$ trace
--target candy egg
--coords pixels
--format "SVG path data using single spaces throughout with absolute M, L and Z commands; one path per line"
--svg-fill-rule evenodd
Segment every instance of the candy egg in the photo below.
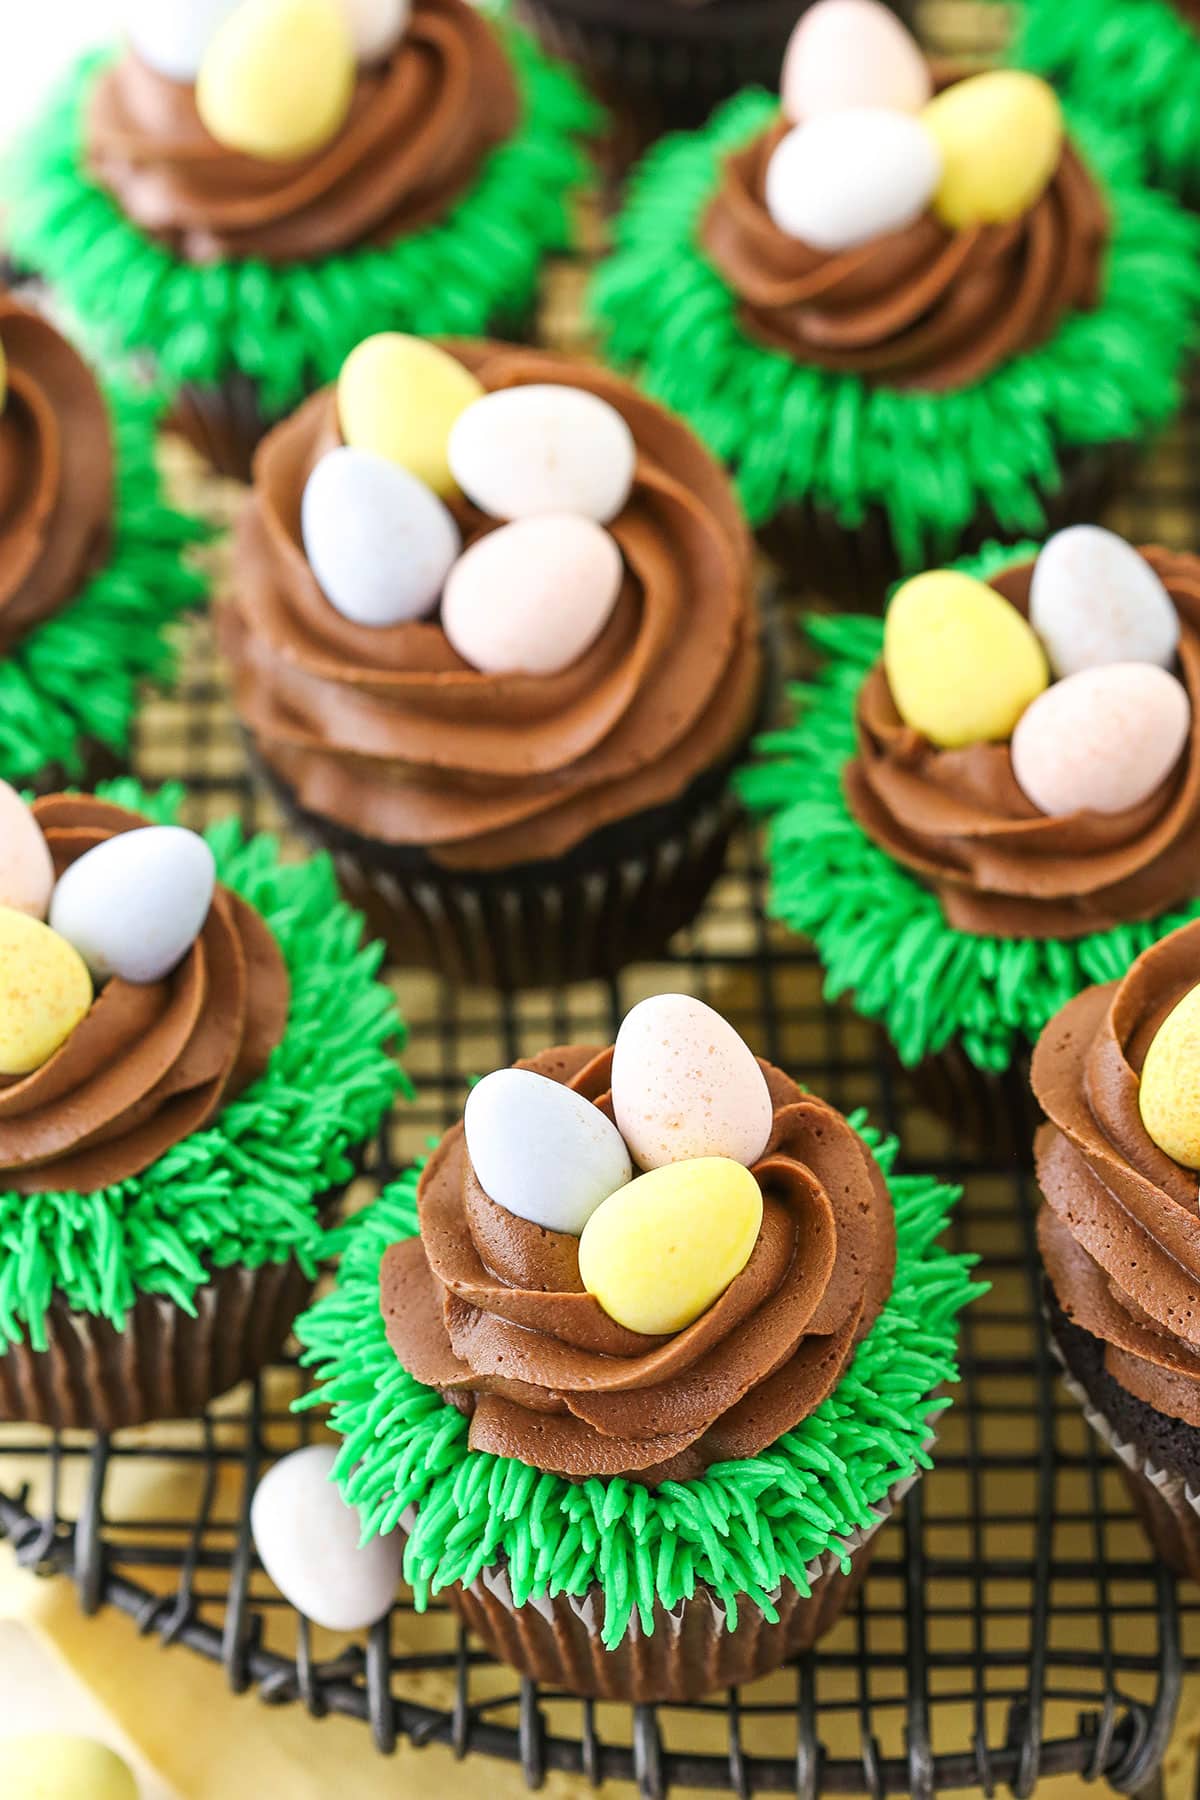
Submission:
M 458 525 L 444 504 L 423 482 L 393 462 L 363 450 L 337 446 L 318 461 L 305 485 L 301 508 L 302 539 L 312 571 L 330 604 L 346 618 L 362 626 L 385 627 L 423 616 L 433 608 L 462 545 Z
M 1142 1122 L 1155 1145 L 1175 1161 L 1190 1169 L 1200 1169 L 1200 1084 L 1195 1073 L 1200 1065 L 1200 984 L 1183 997 L 1162 1022 L 1147 1051 L 1140 1080 L 1139 1105 Z
M 637 452 L 632 432 L 621 414 L 605 400 L 584 390 L 555 384 L 535 384 L 496 391 L 477 401 L 456 420 L 449 438 L 449 464 L 458 485 L 477 506 L 497 519 L 514 520 L 550 513 L 574 513 L 605 525 L 624 509 L 632 490 Z
M 646 1170 L 694 1158 L 726 1158 L 749 1166 L 761 1157 L 772 1131 L 773 1109 L 766 1081 L 757 1060 L 734 1028 L 715 1010 L 689 995 L 665 994 L 642 1001 L 628 1013 L 618 1032 L 613 1059 L 612 1091 L 615 1120 L 638 1165 Z
M 315 1624 L 336 1632 L 363 1631 L 386 1615 L 396 1597 L 401 1571 L 402 1539 L 396 1531 L 363 1544 L 359 1514 L 343 1500 L 331 1476 L 337 1452 L 331 1445 L 313 1445 L 294 1452 L 275 1463 L 257 1485 L 251 1507 L 251 1528 L 257 1553 L 270 1579 L 289 1602 Z
M 1027 211 L 1042 196 L 1060 161 L 1063 137 L 1062 108 L 1053 88 L 1034 74 L 1008 69 L 980 73 L 946 88 L 926 106 L 919 117 L 941 151 L 942 175 L 933 203 L 937 215 L 949 228 L 960 229 L 978 224 L 1011 222 Z
M 110 1748 L 94 1740 L 73 1735 L 45 1732 L 0 1739 L 0 1791 L 11 1800 L 138 1800 L 138 1788 L 128 1765 Z
M 650 1170 L 608 1198 L 589 1219 L 580 1238 L 579 1269 L 584 1285 L 612 1318 L 628 1329 L 651 1335 L 674 1334 L 704 1313 L 744 1268 L 756 1243 L 762 1219 L 762 1195 L 755 1177 L 740 1163 L 724 1158 L 707 1157 Z
M 447 458 L 448 435 L 457 419 L 485 390 L 465 366 L 434 344 L 398 333 L 381 333 L 361 342 L 343 364 L 336 391 L 341 433 L 347 445 L 382 456 L 408 470 L 440 496 L 449 497 L 457 491 Z
M 561 1084 L 531 1070 L 504 1069 L 487 1076 L 469 1093 L 464 1116 L 467 1149 L 478 1181 L 490 1198 L 511 1213 L 545 1229 L 578 1236 L 598 1206 L 633 1177 L 629 1154 L 617 1129 L 592 1102 Z
M 584 517 L 549 515 L 520 520 L 480 538 L 460 559 L 446 580 L 441 617 L 446 636 L 463 659 L 482 672 L 552 675 L 572 665 L 605 628 L 621 591 L 624 564 L 619 546 L 605 529 Z
M 1121 662 L 1146 662 L 1168 669 L 1176 656 L 1180 629 L 1177 611 L 1161 579 L 1133 546 L 1114 533 L 1093 524 L 1069 527 L 1049 539 L 1034 564 L 1029 620 L 1046 648 L 1054 674 L 1065 677 L 1086 668 Z
M 177 83 L 191 83 L 196 80 L 209 45 L 218 29 L 240 4 L 242 0 L 124 0 L 124 33 L 134 52 L 155 72 Z
M 1083 670 L 1055 684 L 1035 699 L 1014 729 L 1011 751 L 1014 777 L 1031 803 L 1051 817 L 1086 811 L 1112 815 L 1140 805 L 1167 779 L 1187 741 L 1192 713 L 1186 691 L 1172 674 L 1147 663 L 1124 663 Z
M 76 949 L 99 981 L 115 976 L 140 985 L 158 981 L 175 968 L 195 942 L 207 918 L 215 888 L 215 864 L 211 850 L 199 835 L 177 826 L 150 826 L 114 836 L 85 853 L 64 872 L 55 889 L 50 908 L 50 926 Z
M 929 101 L 933 89 L 928 63 L 905 25 L 879 0 L 820 0 L 803 14 L 793 32 L 786 51 L 780 84 L 784 115 L 797 123 L 822 113 L 864 107 L 916 113 Z
M 265 160 L 286 161 L 304 157 L 333 140 L 346 119 L 357 72 L 350 33 L 338 0 L 243 0 L 212 36 L 196 81 L 196 104 L 202 122 L 215 140 L 230 149 Z
M 32 811 L 11 786 L 0 780 L 0 905 L 45 920 L 54 884 L 54 868 L 49 848 Z
M 948 748 L 1008 738 L 1029 703 L 1048 686 L 1048 667 L 1040 642 L 1020 613 L 993 589 L 963 573 L 933 570 L 913 578 L 897 591 L 888 610 L 885 626 L 884 664 L 893 700 L 903 721 L 939 747 Z
M 34 1072 L 52 1057 L 89 1011 L 93 996 L 92 982 L 81 956 L 67 941 L 48 926 L 22 912 L 0 906 L 0 1076 L 22 1076 Z
M 765 199 L 771 218 L 780 230 L 821 252 L 840 252 L 907 225 L 925 211 L 942 173 L 937 147 L 917 119 L 903 113 L 862 107 L 822 114 L 792 129 L 774 149 L 766 172 Z
M 356 57 L 360 64 L 369 65 L 383 60 L 393 52 L 403 37 L 411 18 L 412 0 L 337 0 L 350 31 Z

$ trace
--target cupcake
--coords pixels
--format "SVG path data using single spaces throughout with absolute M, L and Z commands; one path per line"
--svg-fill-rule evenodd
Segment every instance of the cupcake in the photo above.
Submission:
M 141 682 L 170 677 L 174 658 L 163 630 L 184 608 L 202 599 L 205 584 L 187 562 L 185 551 L 202 533 L 199 524 L 169 509 L 163 502 L 154 456 L 157 407 L 121 389 L 104 390 L 76 350 L 46 318 L 0 292 L 0 779 L 42 787 L 114 773 L 128 753 Z
M 723 1018 L 685 995 L 647 999 L 625 1019 L 614 1047 L 562 1046 L 484 1078 L 419 1175 L 415 1169 L 349 1227 L 335 1289 L 297 1327 L 319 1385 L 300 1404 L 327 1404 L 342 1445 L 334 1475 L 370 1538 L 398 1530 L 418 1608 L 441 1591 L 494 1654 L 551 1688 L 638 1703 L 687 1699 L 764 1674 L 828 1629 L 862 1579 L 875 1531 L 923 1467 L 956 1370 L 957 1315 L 973 1293 L 966 1259 L 936 1244 L 956 1191 L 925 1177 L 892 1173 L 897 1148 L 757 1059 Z
M 749 90 L 728 103 L 702 131 L 665 142 L 642 166 L 592 294 L 594 315 L 617 365 L 636 368 L 650 392 L 690 420 L 734 473 L 749 516 L 798 583 L 877 601 L 895 575 L 956 557 L 994 536 L 1028 534 L 1095 514 L 1124 458 L 1176 412 L 1200 294 L 1200 224 L 1144 184 L 1138 148 L 1091 121 L 1064 120 L 1053 90 L 1032 74 L 1000 69 L 971 76 L 929 68 L 914 42 L 876 5 L 855 36 L 817 28 L 841 0 L 825 0 L 805 16 L 785 70 L 782 100 Z
M 0 1419 L 108 1431 L 158 1418 L 190 1416 L 276 1355 L 312 1287 L 330 1213 L 403 1077 L 387 1051 L 399 1028 L 389 992 L 374 979 L 379 952 L 360 947 L 360 922 L 339 902 L 328 861 L 283 865 L 271 838 L 245 839 L 232 820 L 200 836 L 173 825 L 182 793 L 165 790 L 153 800 L 130 781 L 113 783 L 100 795 L 54 794 L 27 806 L 13 789 L 0 786 Z
M 1054 0 L 1024 0 L 1021 30 L 1015 53 L 1019 61 L 1049 78 L 1084 112 L 1140 138 L 1152 179 L 1191 206 L 1200 202 L 1200 4 L 1195 0 L 1074 0 L 1067 7 Z
M 1120 978 L 1084 990 L 1050 1021 L 1032 1059 L 1034 1092 L 1048 1119 L 1037 1139 L 1037 1173 L 1044 1200 L 1037 1220 L 1052 1343 L 1089 1421 L 1120 1458 L 1133 1496 L 1161 1559 L 1178 1573 L 1200 1577 L 1200 1365 L 1193 1322 L 1200 1269 L 1200 1219 L 1196 1216 L 1200 1139 L 1195 1070 L 1197 1020 L 1200 1015 L 1200 921 L 1149 947 Z
M 299 827 L 334 852 L 344 887 L 400 961 L 506 986 L 583 978 L 654 956 L 695 913 L 720 869 L 737 810 L 727 780 L 754 727 L 764 683 L 750 544 L 729 484 L 686 427 L 612 375 L 564 357 L 474 341 L 435 346 L 391 334 L 365 342 L 350 358 L 336 389 L 318 394 L 263 442 L 237 533 L 233 587 L 219 622 L 238 711 L 256 759 Z
M 903 1064 L 962 1078 L 950 1096 L 961 1113 L 975 1095 L 981 1125 L 1002 1120 L 990 1083 L 971 1075 L 1002 1076 L 1071 996 L 1128 965 L 1139 952 L 1200 911 L 1200 558 L 1154 548 L 1137 551 L 1107 530 L 1080 526 L 1056 535 L 1041 549 L 992 547 L 964 568 L 919 575 L 896 591 L 885 621 L 848 615 L 812 621 L 812 638 L 826 660 L 814 685 L 797 690 L 797 722 L 760 742 L 760 761 L 742 776 L 743 796 L 769 823 L 770 911 L 817 944 L 831 997 L 849 993 L 858 1012 L 882 1023 Z
M 12 173 L 8 228 L 17 262 L 45 276 L 108 350 L 146 362 L 176 396 L 173 422 L 225 473 L 247 478 L 252 450 L 265 427 L 333 375 L 352 346 L 371 331 L 393 327 L 424 333 L 520 329 L 530 315 L 544 256 L 571 241 L 570 201 L 587 172 L 579 141 L 595 122 L 591 104 L 566 72 L 544 58 L 521 32 L 487 18 L 465 0 L 369 0 L 234 0 L 180 7 L 144 2 L 132 8 L 125 47 L 82 62 L 25 145 Z

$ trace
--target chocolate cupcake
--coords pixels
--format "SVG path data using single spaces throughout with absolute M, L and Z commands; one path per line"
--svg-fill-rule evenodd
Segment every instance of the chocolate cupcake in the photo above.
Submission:
M 991 537 L 1031 533 L 1094 515 L 1128 456 L 1177 411 L 1200 285 L 1200 228 L 1168 199 L 1146 187 L 1137 146 L 1073 113 L 1064 124 L 1053 91 L 1036 77 L 1004 69 L 973 76 L 930 67 L 890 19 L 879 46 L 818 35 L 789 62 L 782 104 L 756 91 L 734 98 L 703 131 L 667 142 L 647 159 L 616 228 L 616 250 L 597 276 L 592 306 L 613 360 L 638 371 L 651 393 L 689 418 L 734 474 L 750 519 L 799 585 L 878 602 L 895 575 L 960 555 Z M 838 0 L 824 0 L 805 17 L 807 27 Z
M 1033 1058 L 1033 1091 L 1048 1120 L 1037 1139 L 1037 1173 L 1045 1200 L 1038 1218 L 1038 1239 L 1045 1265 L 1051 1335 L 1069 1384 L 1094 1427 L 1121 1459 L 1132 1494 L 1159 1553 L 1172 1569 L 1200 1579 L 1200 1354 L 1197 1349 L 1196 1284 L 1200 1277 L 1200 1227 L 1196 1201 L 1197 1165 L 1194 1024 L 1200 968 L 1200 923 L 1189 924 L 1145 952 L 1121 978 L 1087 990 L 1069 1003 L 1044 1031 Z
M 132 782 L 113 783 L 102 796 L 52 794 L 26 810 L 12 789 L 0 790 L 0 1418 L 108 1431 L 162 1417 L 190 1416 L 276 1355 L 312 1289 L 331 1211 L 403 1076 L 387 1051 L 399 1028 L 388 991 L 373 979 L 379 953 L 360 949 L 357 922 L 338 901 L 328 862 L 284 866 L 271 839 L 245 841 L 233 821 L 200 837 L 173 827 L 178 791 L 150 799 Z
M 519 329 L 530 315 L 542 260 L 571 241 L 570 198 L 587 174 L 580 138 L 595 124 L 594 110 L 568 73 L 543 57 L 526 36 L 460 0 L 419 0 L 378 31 L 362 7 L 344 9 L 339 0 L 233 0 L 216 28 L 196 33 L 174 9 L 144 9 L 132 41 L 117 53 L 84 60 L 24 147 L 12 176 L 7 223 L 15 260 L 47 279 L 108 350 L 148 364 L 175 397 L 174 423 L 224 472 L 247 479 L 253 447 L 265 428 L 333 374 L 353 345 L 370 332 L 390 327 L 427 333 Z
M 0 292 L 0 779 L 47 788 L 66 780 L 91 780 L 120 768 L 129 748 L 142 681 L 170 679 L 174 660 L 165 629 L 181 611 L 204 597 L 204 583 L 185 557 L 202 526 L 165 506 L 154 461 L 156 406 L 123 390 L 104 391 L 78 352 L 46 318 Z
M 494 1653 L 535 1679 L 574 1693 L 629 1701 L 684 1700 L 764 1674 L 829 1628 L 862 1578 L 875 1530 L 928 1460 L 943 1383 L 954 1380 L 958 1313 L 972 1295 L 968 1263 L 935 1243 L 954 1192 L 926 1178 L 893 1176 L 894 1142 L 885 1143 L 752 1055 L 734 1031 L 700 1002 L 676 994 L 645 1001 L 625 1021 L 614 1048 L 563 1047 L 487 1077 L 426 1165 L 387 1192 L 348 1238 L 335 1292 L 297 1326 L 319 1384 L 302 1405 L 330 1403 L 332 1428 L 346 1440 L 334 1474 L 370 1537 L 399 1529 L 418 1605 L 442 1591 Z M 367 1403 L 384 1428 L 363 1431 Z
M 304 831 L 333 850 L 344 886 L 400 960 L 507 986 L 580 978 L 653 956 L 695 914 L 720 868 L 737 810 L 727 780 L 754 729 L 763 690 L 762 654 L 748 535 L 725 477 L 683 425 L 614 376 L 566 357 L 457 341 L 445 351 L 397 339 L 371 346 L 369 400 L 420 366 L 431 381 L 428 419 L 418 418 L 407 447 L 392 441 L 397 419 L 411 423 L 400 398 L 362 420 L 347 383 L 315 398 L 265 440 L 238 531 L 233 587 L 219 624 L 239 713 L 257 760 Z M 395 458 L 403 454 L 441 488 L 444 500 Z

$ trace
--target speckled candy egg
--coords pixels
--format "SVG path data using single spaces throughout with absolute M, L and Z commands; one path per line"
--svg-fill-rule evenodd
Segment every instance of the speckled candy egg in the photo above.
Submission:
M 642 1175 L 605 1201 L 590 1218 L 579 1241 L 580 1278 L 608 1314 L 627 1329 L 652 1335 L 673 1334 L 687 1327 L 713 1304 L 742 1270 L 755 1246 L 762 1221 L 762 1196 L 757 1181 L 745 1166 L 729 1159 L 711 1157 L 667 1165 Z
M 1054 89 L 1036 75 L 1005 68 L 974 75 L 943 90 L 923 109 L 920 120 L 938 145 L 942 167 L 941 180 L 934 198 L 934 209 L 945 224 L 956 230 L 979 224 L 1005 224 L 1023 215 L 1042 196 L 1059 163 L 1063 138 L 1062 108 Z
M 523 673 L 548 677 L 572 665 L 604 630 L 621 592 L 624 564 L 619 546 L 605 529 L 587 519 L 567 514 L 523 519 L 481 537 L 458 561 L 446 579 L 441 618 L 446 635 L 459 655 L 476 669 L 490 674 Z
M 1200 986 L 1194 987 L 1178 1002 L 1159 1028 L 1148 1049 L 1140 1079 L 1139 1104 L 1143 1125 L 1156 1146 L 1173 1160 L 1190 1169 L 1200 1169 L 1200 1082 L 1196 1079 L 1200 1061 Z
M 128 1765 L 110 1748 L 87 1737 L 47 1732 L 0 1739 L 0 1792 L 9 1800 L 138 1800 L 137 1786 Z
M 0 907 L 0 1076 L 22 1077 L 45 1065 L 88 1013 L 93 997 L 92 982 L 82 958 L 68 942 L 48 926 L 16 910 Z
M 360 65 L 370 65 L 381 61 L 392 54 L 404 36 L 411 18 L 412 0 L 337 0 L 349 28 L 356 57 Z
M 760 1065 L 735 1029 L 708 1005 L 687 995 L 667 994 L 649 998 L 633 1008 L 622 1023 L 616 1040 L 612 1077 L 613 1109 L 617 1124 L 638 1165 L 646 1170 L 694 1158 L 728 1158 L 749 1167 L 761 1157 L 770 1136 L 774 1110 Z
M 196 104 L 201 120 L 214 139 L 231 150 L 267 161 L 287 161 L 307 156 L 330 142 L 342 128 L 351 104 L 357 68 L 349 30 L 338 0 L 243 0 L 212 36 L 196 81 Z
M 207 50 L 218 29 L 240 4 L 242 0 L 124 0 L 124 32 L 132 49 L 153 70 L 171 80 L 180 83 L 193 83 L 198 76 Z
M 11 786 L 0 780 L 0 905 L 45 920 L 54 884 L 54 867 L 48 845 L 32 811 Z
M 1049 539 L 1036 560 L 1031 586 L 1030 621 L 1046 648 L 1054 674 L 1065 677 L 1087 668 L 1122 662 L 1145 662 L 1169 669 L 1176 655 L 1180 629 L 1177 611 L 1162 581 L 1136 549 L 1117 534 L 1092 524 L 1069 527 Z
M 457 522 L 440 499 L 417 478 L 393 462 L 366 451 L 342 446 L 327 453 L 314 467 L 302 495 L 301 524 L 304 549 L 315 578 L 335 611 L 358 625 L 383 628 L 421 617 L 433 609 L 462 546 Z
M 1048 684 L 1049 672 L 1043 647 L 1022 615 L 995 590 L 966 574 L 949 570 L 928 572 L 905 583 L 893 597 L 885 621 L 884 664 L 893 700 L 902 721 L 941 748 L 956 748 L 974 743 L 1008 739 L 1025 709 Z
M 337 1454 L 332 1446 L 313 1445 L 289 1454 L 271 1467 L 256 1488 L 251 1509 L 251 1528 L 257 1553 L 270 1579 L 289 1602 L 315 1624 L 338 1632 L 365 1630 L 386 1614 L 398 1593 L 403 1541 L 396 1531 L 362 1545 L 359 1514 L 344 1501 L 330 1476 Z
M 766 172 L 765 199 L 771 218 L 780 230 L 821 252 L 836 254 L 908 225 L 925 211 L 941 177 L 938 149 L 919 121 L 906 114 L 864 107 L 822 114 L 792 129 L 774 149 Z
M 803 14 L 793 32 L 785 56 L 781 81 L 781 97 L 785 116 L 797 123 L 823 113 L 867 106 L 916 114 L 928 101 L 933 90 L 928 63 L 905 25 L 879 0 L 821 0 Z
M 455 422 L 449 440 L 449 465 L 460 488 L 480 509 L 498 519 L 515 520 L 552 513 L 573 513 L 605 525 L 624 509 L 631 493 L 637 455 L 634 437 L 622 415 L 605 400 L 585 390 L 557 384 L 531 384 L 489 393 L 466 410 Z
M 1056 817 L 1086 810 L 1111 815 L 1140 805 L 1166 780 L 1187 743 L 1191 713 L 1187 692 L 1173 675 L 1148 663 L 1125 663 L 1084 670 L 1055 684 L 1038 697 L 1019 721 L 1012 738 L 1012 770 L 1025 796 L 1043 813 Z
M 464 1118 L 467 1148 L 478 1182 L 493 1201 L 515 1215 L 548 1230 L 578 1236 L 598 1206 L 632 1178 L 631 1158 L 620 1134 L 604 1113 L 582 1095 L 532 1070 L 504 1069 L 487 1076 L 469 1093 Z
M 337 395 L 339 422 L 346 445 L 378 455 L 404 468 L 445 499 L 458 492 L 447 455 L 450 430 L 461 414 L 484 393 L 482 386 L 464 365 L 434 344 L 400 333 L 379 333 L 361 342 L 345 361 L 338 380 Z
M 85 853 L 64 872 L 55 889 L 50 908 L 50 925 L 76 949 L 99 981 L 116 976 L 138 985 L 159 981 L 176 967 L 194 943 L 207 918 L 215 887 L 215 864 L 211 850 L 199 835 L 178 826 L 148 826 L 114 836 Z

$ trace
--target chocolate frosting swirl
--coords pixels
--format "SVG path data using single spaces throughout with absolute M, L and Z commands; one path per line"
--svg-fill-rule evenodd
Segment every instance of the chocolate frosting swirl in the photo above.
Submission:
M 137 225 L 189 263 L 254 257 L 273 263 L 317 260 L 351 247 L 392 241 L 445 217 L 459 197 L 473 184 L 486 157 L 513 134 L 521 106 L 507 57 L 493 27 L 465 0 L 416 0 L 409 29 L 392 56 L 380 66 L 359 70 L 348 119 L 334 140 L 304 158 L 280 163 L 238 153 L 216 142 L 198 117 L 193 86 L 170 81 L 129 51 L 101 74 L 93 93 L 85 127 L 89 171 Z
M 576 1479 L 623 1474 L 646 1485 L 692 1477 L 713 1462 L 756 1455 L 810 1414 L 829 1393 L 890 1294 L 895 1264 L 895 1222 L 883 1177 L 869 1150 L 841 1115 L 762 1062 L 774 1107 L 772 1134 L 755 1170 L 765 1201 L 761 1232 L 745 1268 L 699 1320 L 672 1337 L 645 1337 L 618 1325 L 582 1287 L 577 1239 L 534 1226 L 496 1205 L 482 1189 L 469 1162 L 462 1123 L 447 1133 L 425 1169 L 419 1192 L 421 1236 L 389 1248 L 381 1266 L 381 1302 L 391 1346 L 414 1378 L 439 1390 L 470 1416 L 470 1446 Z M 592 1100 L 611 1119 L 611 1051 L 571 1045 L 518 1064 L 564 1084 Z
M 99 992 L 88 1014 L 56 1054 L 30 1076 L 0 1081 L 0 1187 L 25 1194 L 46 1190 L 90 1192 L 136 1176 L 181 1140 L 202 1129 L 220 1109 L 262 1073 L 286 1026 L 290 994 L 288 973 L 272 933 L 254 909 L 232 891 L 218 885 L 203 932 L 179 966 L 161 981 L 141 986 L 111 978 Z M 137 814 L 84 795 L 55 795 L 36 801 L 33 811 L 51 850 L 56 876 L 97 844 L 151 822 Z
M 1048 1119 L 1036 1142 L 1038 1177 L 1045 1199 L 1038 1221 L 1039 1244 L 1055 1294 L 1068 1317 L 1105 1344 L 1105 1367 L 1120 1385 L 1161 1412 L 1200 1426 L 1200 1217 L 1196 1172 L 1182 1168 L 1153 1144 L 1141 1121 L 1138 1096 L 1141 1073 L 1150 1044 L 1167 1015 L 1200 980 L 1200 922 L 1173 933 L 1140 956 L 1123 980 L 1088 989 L 1065 1007 L 1044 1031 L 1033 1057 L 1032 1087 Z
M 0 414 L 0 656 L 75 597 L 107 557 L 111 535 L 113 500 L 113 450 L 108 412 L 96 380 L 78 353 L 45 318 L 0 294 L 0 343 L 7 365 L 7 396 Z
M 223 611 L 220 635 L 233 667 L 236 706 L 265 760 L 309 810 L 386 844 L 421 846 L 442 866 L 488 869 L 560 856 L 605 824 L 676 799 L 696 777 L 731 755 L 752 724 L 761 678 L 749 539 L 726 477 L 683 424 L 614 376 L 571 359 L 488 344 L 449 346 L 489 390 L 547 382 L 578 386 L 603 397 L 622 413 L 634 433 L 638 455 L 633 496 L 610 528 L 623 552 L 627 571 L 618 604 L 598 640 L 572 665 L 555 676 L 482 674 L 456 655 L 436 618 L 378 630 L 350 623 L 328 604 L 303 555 L 300 501 L 311 469 L 339 440 L 334 395 L 321 393 L 270 435 L 256 457 L 254 488 L 238 524 L 237 592 Z M 496 525 L 461 499 L 455 509 L 466 545 Z
M 938 749 L 899 719 L 881 661 L 871 670 L 858 698 L 858 754 L 844 773 L 848 804 L 864 831 L 889 854 L 935 888 L 950 926 L 970 934 L 1067 939 L 1160 914 L 1200 889 L 1200 558 L 1148 547 L 1140 553 L 1163 581 L 1178 611 L 1181 627 L 1178 671 L 1190 697 L 1192 724 L 1187 748 L 1169 778 L 1140 806 L 1111 816 L 1087 812 L 1052 818 L 1038 812 L 1016 784 L 1009 745 L 989 742 L 954 750 Z M 1031 561 L 989 578 L 991 584 L 1027 617 L 1033 566 Z
M 741 300 L 741 321 L 752 336 L 808 365 L 872 378 L 893 387 L 942 392 L 973 386 L 998 366 L 1046 341 L 1068 311 L 1092 309 L 1098 301 L 1108 222 L 1104 203 L 1091 177 L 1068 143 L 1046 192 L 1028 212 L 1009 224 L 950 230 L 928 210 L 912 223 L 843 252 L 824 253 L 786 234 L 774 223 L 766 207 L 765 184 L 770 155 L 791 127 L 783 119 L 725 163 L 722 181 L 702 224 L 702 241 L 718 270 Z

